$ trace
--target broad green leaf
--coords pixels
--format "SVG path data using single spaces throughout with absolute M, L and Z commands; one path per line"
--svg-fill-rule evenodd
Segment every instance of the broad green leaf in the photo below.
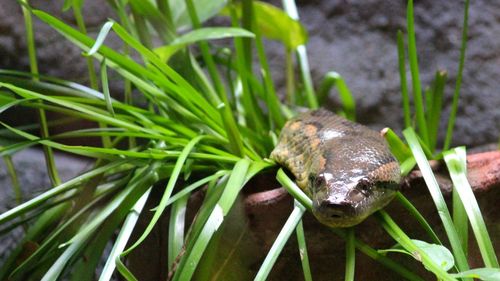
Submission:
M 199 41 L 220 39 L 232 37 L 249 37 L 253 38 L 254 34 L 244 29 L 231 27 L 208 27 L 196 29 L 177 38 L 168 45 L 162 46 L 153 50 L 159 56 L 162 61 L 168 61 L 171 56 L 181 49 L 187 46 L 187 45 L 195 43 Z
M 476 278 L 485 281 L 496 281 L 500 280 L 500 269 L 496 268 L 478 268 L 470 270 L 454 274 L 452 274 L 453 277 L 460 278 Z
M 445 247 L 441 245 L 426 243 L 428 242 L 412 239 L 413 243 L 423 251 L 433 260 L 435 264 L 440 265 L 446 272 L 454 266 L 454 260 L 453 256 L 449 250 Z M 419 260 L 418 254 L 415 254 L 414 257 Z
M 442 261 L 440 260 L 436 262 L 435 257 L 431 257 L 428 252 L 423 249 L 412 240 L 408 236 L 394 221 L 383 209 L 375 213 L 375 217 L 377 218 L 384 230 L 408 252 L 416 259 L 420 261 L 424 265 L 426 269 L 435 274 L 437 279 L 440 280 L 456 281 L 453 277 L 452 278 L 443 267 Z
M 196 12 L 200 21 L 203 22 L 217 14 L 226 4 L 228 0 L 212 0 L 208 1 L 204 0 L 193 0 L 194 4 L 196 7 Z M 185 0 L 172 0 L 168 1 L 170 8 L 173 22 L 177 29 L 191 27 L 191 21 L 185 4 Z
M 141 16 L 145 18 L 153 27 L 164 42 L 169 42 L 175 38 L 175 32 L 174 28 L 166 18 L 152 2 L 148 0 L 128 0 L 132 8 L 133 12 L 137 13 Z M 145 29 L 146 30 L 140 30 L 140 32 L 144 32 L 144 34 L 149 34 L 149 30 Z M 135 25 L 138 26 L 138 24 Z
M 295 20 L 288 15 L 282 10 L 268 3 L 258 1 L 254 1 L 253 4 L 257 26 L 259 29 L 261 34 L 268 39 L 281 41 L 286 47 L 292 50 L 296 49 L 297 47 L 306 43 L 308 38 L 307 32 L 303 25 L 297 20 Z M 231 14 L 226 7 L 222 13 L 226 15 Z M 238 8 L 238 16 L 241 17 L 241 4 Z
M 433 244 L 425 242 L 420 240 L 412 239 L 413 244 L 428 255 L 434 262 L 436 264 L 440 266 L 443 270 L 447 271 L 451 269 L 455 263 L 453 256 L 449 250 L 445 247 L 441 245 Z M 406 251 L 399 243 L 396 246 L 390 249 L 384 250 L 380 250 L 380 252 L 390 252 L 405 253 L 412 256 L 418 261 L 422 261 L 420 256 L 418 252 L 413 252 L 413 253 Z

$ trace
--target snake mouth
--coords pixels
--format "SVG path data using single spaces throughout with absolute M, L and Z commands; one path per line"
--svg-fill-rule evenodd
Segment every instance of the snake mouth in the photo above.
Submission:
M 329 226 L 334 227 L 347 227 L 352 226 L 360 222 L 363 218 L 357 212 L 355 206 L 346 201 L 335 202 L 331 202 L 327 200 L 324 200 L 320 203 L 315 200 L 313 204 L 313 215 L 322 223 Z

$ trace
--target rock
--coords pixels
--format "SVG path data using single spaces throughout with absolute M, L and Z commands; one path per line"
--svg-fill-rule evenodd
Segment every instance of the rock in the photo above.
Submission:
M 327 71 L 334 70 L 342 75 L 356 98 L 359 120 L 378 128 L 389 126 L 398 131 L 402 128 L 402 117 L 399 79 L 395 38 L 397 29 L 405 29 L 406 1 L 348 0 L 329 1 L 299 1 L 299 14 L 310 35 L 308 51 L 313 76 L 316 86 Z M 454 144 L 477 145 L 496 141 L 500 132 L 500 113 L 497 109 L 500 105 L 497 91 L 500 79 L 500 55 L 497 51 L 500 45 L 500 37 L 496 36 L 500 31 L 500 4 L 494 1 L 471 1 L 469 25 L 469 40 L 456 128 Z M 455 2 L 423 0 L 415 2 L 415 17 L 422 85 L 424 89 L 430 84 L 436 70 L 447 70 L 449 79 L 445 91 L 443 120 L 447 119 L 455 84 L 460 44 L 463 7 Z M 41 73 L 59 77 L 87 84 L 86 65 L 79 49 L 57 34 L 46 25 L 35 19 L 35 27 Z M 0 64 L 0 68 L 28 70 L 28 62 L 21 9 L 15 1 L 5 1 L 0 12 Z M 95 37 L 100 27 L 113 13 L 109 7 L 96 0 L 85 1 L 84 16 L 91 36 Z M 269 43 L 268 53 L 279 92 L 284 92 L 283 47 L 275 43 Z M 38 0 L 30 2 L 35 6 L 73 23 L 72 11 L 61 13 L 62 0 L 48 2 Z M 112 92 L 120 94 L 122 86 L 119 80 L 111 78 Z M 333 92 L 327 107 L 338 108 L 340 103 Z M 113 46 L 120 46 L 119 40 L 111 38 L 105 41 Z M 441 140 L 446 124 L 441 124 Z
M 42 150 L 36 149 L 27 149 L 17 153 L 13 157 L 13 161 L 24 200 L 32 198 L 40 194 L 50 188 L 51 186 L 47 172 L 44 157 Z M 85 170 L 91 167 L 88 159 L 80 158 L 61 153 L 55 153 L 56 164 L 62 181 L 66 181 L 80 174 Z M 14 193 L 11 182 L 11 178 L 5 165 L 4 161 L 0 161 L 0 198 L 0 214 L 16 206 Z M 4 259 L 9 249 L 14 245 L 13 240 L 17 235 L 21 235 L 22 229 L 19 227 L 12 231 L 6 236 L 0 236 L 0 265 Z

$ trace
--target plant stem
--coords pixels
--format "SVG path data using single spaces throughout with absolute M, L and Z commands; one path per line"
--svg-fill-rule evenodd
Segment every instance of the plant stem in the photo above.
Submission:
M 22 1 L 22 8 L 24 19 L 25 24 L 29 58 L 30 64 L 30 71 L 33 76 L 33 80 L 37 81 L 39 75 L 36 54 L 35 40 L 34 37 L 32 20 L 30 12 L 27 6 L 28 4 L 28 0 Z M 51 148 L 43 145 L 43 149 L 47 167 L 49 177 L 53 186 L 55 186 L 61 183 L 58 173 L 53 153 Z M 46 115 L 44 109 L 38 109 L 38 113 L 40 125 L 40 133 L 42 138 L 49 138 L 49 133 Z M 41 103 L 43 101 L 38 101 Z
M 460 53 L 460 57 L 459 66 L 455 88 L 453 98 L 451 110 L 448 123 L 446 136 L 444 145 L 443 150 L 448 150 L 450 146 L 455 122 L 458 105 L 458 98 L 459 98 L 464 66 L 465 59 L 465 55 L 467 43 L 468 25 L 469 4 L 470 0 L 466 0 L 464 8 L 464 17 L 462 31 L 462 37 Z
M 407 10 L 408 48 L 408 52 L 412 79 L 413 93 L 416 113 L 418 129 L 421 137 L 424 141 L 424 143 L 429 144 L 428 137 L 427 126 L 425 118 L 425 112 L 422 95 L 421 86 L 419 75 L 418 60 L 417 55 L 415 33 L 414 25 L 413 4 L 413 0 L 409 0 Z
M 406 70 L 405 57 L 406 56 L 405 52 L 403 35 L 401 31 L 402 30 L 398 30 L 397 35 L 398 57 L 401 88 L 404 117 L 404 124 L 406 128 L 411 126 L 411 115 L 409 98 L 407 84 Z
M 206 64 L 212 80 L 219 95 L 220 100 L 216 102 L 215 106 L 219 107 L 229 141 L 232 152 L 238 156 L 243 156 L 243 143 L 234 118 L 232 114 L 230 105 L 228 101 L 226 91 L 222 83 L 213 58 L 208 45 L 206 41 L 200 41 L 199 46 Z M 185 2 L 192 22 L 193 28 L 200 28 L 201 25 L 197 15 L 195 7 L 192 0 L 186 0 Z M 222 108 L 221 106 L 220 102 L 222 100 Z

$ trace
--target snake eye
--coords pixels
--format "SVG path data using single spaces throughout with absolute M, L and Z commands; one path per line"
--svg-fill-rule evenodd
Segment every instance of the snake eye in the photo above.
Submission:
M 356 191 L 357 190 L 363 194 L 363 195 L 367 196 L 369 195 L 372 184 L 368 179 L 361 179 L 358 183 L 356 187 Z
M 320 174 L 321 175 L 315 175 L 317 176 L 312 175 L 309 177 L 310 183 L 311 183 L 313 187 L 317 188 L 318 187 L 324 186 L 326 183 L 325 177 L 324 176 Z

